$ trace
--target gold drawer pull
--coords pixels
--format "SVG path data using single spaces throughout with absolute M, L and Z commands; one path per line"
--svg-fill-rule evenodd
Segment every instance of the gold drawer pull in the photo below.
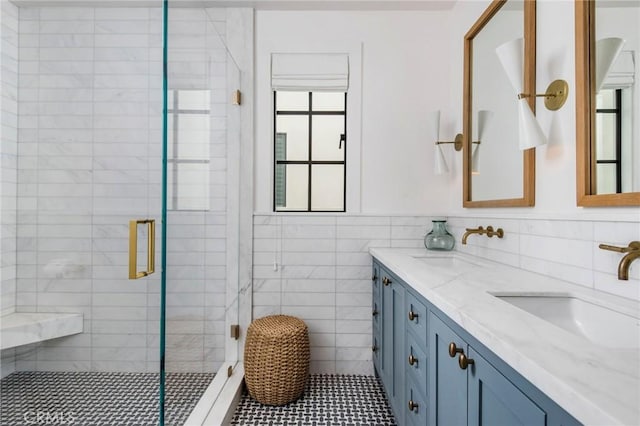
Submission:
M 419 405 L 412 400 L 409 400 L 408 405 L 409 410 L 411 411 L 415 411 L 417 412 Z
M 418 359 L 415 356 L 411 355 L 410 355 L 408 359 L 408 361 L 409 365 L 413 366 L 414 364 L 418 363 Z
M 473 359 L 469 358 L 465 355 L 462 352 L 459 356 L 459 365 L 461 369 L 466 370 L 469 365 L 473 365 L 475 363 Z
M 408 317 L 410 321 L 414 321 L 415 319 L 419 317 L 419 315 L 411 310 L 410 310 L 408 314 Z
M 391 284 L 391 280 L 387 277 L 383 277 L 382 281 L 385 286 L 387 286 Z
M 457 348 L 456 344 L 453 342 L 452 341 L 449 345 L 448 350 L 450 357 L 454 358 L 458 352 L 459 353 L 461 354 L 463 353 L 463 349 L 459 348 Z

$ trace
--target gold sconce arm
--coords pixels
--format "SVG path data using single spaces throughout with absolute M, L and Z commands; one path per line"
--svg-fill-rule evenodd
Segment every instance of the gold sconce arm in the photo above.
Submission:
M 151 219 L 142 219 L 138 220 L 131 220 L 129 223 L 129 279 L 136 279 L 144 277 L 154 273 L 155 269 L 155 220 Z M 147 271 L 137 271 L 137 230 L 138 224 L 147 224 L 147 235 L 148 239 L 147 244 Z
M 455 136 L 454 141 L 436 141 L 436 145 L 445 144 L 454 144 L 454 147 L 456 151 L 461 151 L 463 146 L 463 134 L 459 133 Z M 480 141 L 474 141 L 471 143 L 476 144 L 480 144 Z
M 552 82 L 547 88 L 546 92 L 543 94 L 528 94 L 522 93 L 518 94 L 518 99 L 521 99 L 529 97 L 545 97 L 545 105 L 547 109 L 555 111 L 561 108 L 567 100 L 568 94 L 568 83 L 564 80 L 559 79 Z

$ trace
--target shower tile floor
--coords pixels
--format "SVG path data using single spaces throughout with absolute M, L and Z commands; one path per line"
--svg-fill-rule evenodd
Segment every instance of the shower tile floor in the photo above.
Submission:
M 0 426 L 20 426 L 32 424 L 72 424 L 76 426 L 153 426 L 158 424 L 158 374 L 152 373 L 53 372 L 16 372 L 0 380 Z M 182 426 L 215 374 L 201 373 L 166 373 L 165 425 Z
M 246 391 L 242 397 L 231 424 L 236 425 L 312 425 L 316 426 L 327 425 L 347 425 L 351 426 L 380 425 L 396 425 L 395 420 L 381 385 L 376 377 L 371 376 L 353 375 L 311 375 L 309 382 L 302 397 L 298 400 L 289 404 L 277 407 L 263 405 L 251 398 Z

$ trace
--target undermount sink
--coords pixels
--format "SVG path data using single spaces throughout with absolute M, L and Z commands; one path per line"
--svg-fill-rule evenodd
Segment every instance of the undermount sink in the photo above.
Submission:
M 494 296 L 571 333 L 584 337 L 597 345 L 612 348 L 640 348 L 640 318 L 630 315 L 575 297 L 567 295 L 505 295 L 493 294 Z
M 426 256 L 422 257 L 414 256 L 414 258 L 432 267 L 454 270 L 459 270 L 463 268 L 467 268 L 471 266 L 478 266 L 478 265 L 463 258 L 453 255 L 442 255 L 440 256 Z

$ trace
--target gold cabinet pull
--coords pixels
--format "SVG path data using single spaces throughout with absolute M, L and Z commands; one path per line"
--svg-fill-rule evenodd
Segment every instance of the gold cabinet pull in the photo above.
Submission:
M 385 286 L 389 286 L 387 285 L 391 284 L 391 280 L 387 277 L 383 277 L 382 281 Z
M 409 410 L 412 411 L 417 411 L 419 405 L 412 400 L 409 400 L 408 405 Z
M 377 309 L 374 309 L 372 313 L 372 317 L 373 315 L 374 317 L 378 315 L 379 313 Z
M 154 273 L 155 269 L 155 220 L 151 219 L 142 219 L 138 220 L 131 220 L 129 223 L 129 279 L 136 279 L 144 277 Z M 147 271 L 137 271 L 137 228 L 139 224 L 147 224 L 147 234 L 148 238 L 147 245 Z
M 408 314 L 408 317 L 410 321 L 414 321 L 419 315 L 411 310 L 410 310 Z
M 470 365 L 472 365 L 475 363 L 473 359 L 469 358 L 463 353 L 462 352 L 459 356 L 459 367 L 464 370 Z
M 374 345 L 371 347 L 372 351 L 372 352 L 376 352 L 378 350 L 378 346 L 376 345 Z
M 412 366 L 418 362 L 418 360 L 415 356 L 411 355 L 410 355 L 408 359 L 408 364 Z
M 452 341 L 449 345 L 448 350 L 450 357 L 454 358 L 458 352 L 459 353 L 461 354 L 463 353 L 463 349 L 459 348 L 457 348 L 456 344 L 453 342 Z

